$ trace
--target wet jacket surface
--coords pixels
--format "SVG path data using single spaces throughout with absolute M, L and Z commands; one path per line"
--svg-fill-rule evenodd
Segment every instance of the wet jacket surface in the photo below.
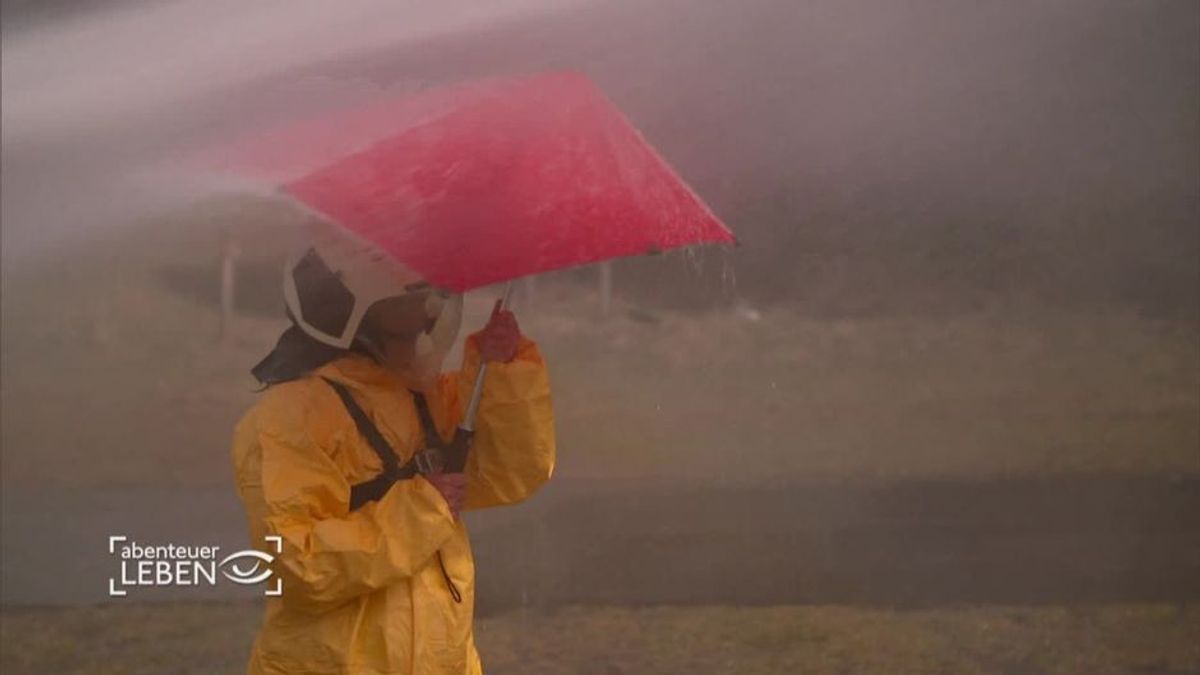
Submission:
M 267 598 L 265 617 L 250 658 L 249 674 L 477 673 L 482 671 L 473 640 L 474 564 L 465 525 L 454 519 L 440 493 L 421 476 L 396 482 L 381 500 L 350 511 L 350 486 L 376 477 L 382 463 L 358 431 L 341 400 L 323 377 L 344 384 L 393 448 L 402 466 L 425 444 L 415 403 L 404 381 L 363 355 L 346 355 L 300 379 L 270 387 L 237 426 L 232 452 L 238 490 L 245 508 L 253 544 L 273 553 L 262 537 L 281 535 L 284 548 L 271 567 L 283 580 L 282 597 Z M 467 468 L 466 510 L 515 503 L 531 495 L 552 473 L 555 457 L 553 415 L 546 366 L 535 344 L 524 338 L 512 362 L 490 364 Z M 426 396 L 441 436 L 449 440 L 469 399 L 479 361 L 475 337 L 468 338 L 462 371 L 443 375 Z

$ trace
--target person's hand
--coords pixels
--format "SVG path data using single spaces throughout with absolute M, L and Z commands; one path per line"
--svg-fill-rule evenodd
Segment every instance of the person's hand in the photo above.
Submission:
M 502 301 L 497 300 L 488 322 L 478 336 L 478 343 L 481 357 L 486 362 L 498 362 L 507 363 L 515 357 L 521 336 L 520 329 L 512 312 L 501 309 Z
M 457 519 L 465 499 L 466 485 L 466 476 L 462 473 L 439 473 L 425 475 L 425 477 L 439 492 L 446 501 L 454 518 Z

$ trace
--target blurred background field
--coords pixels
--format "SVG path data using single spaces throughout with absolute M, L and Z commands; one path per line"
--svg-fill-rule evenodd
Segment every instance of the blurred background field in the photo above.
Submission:
M 1083 673 L 1148 673 L 1179 675 L 1200 671 L 1200 648 L 1194 639 L 1200 625 L 1197 608 L 1167 605 L 1108 605 L 1065 608 L 1020 606 L 902 611 L 819 606 L 748 608 L 697 607 L 677 608 L 566 607 L 546 614 L 510 613 L 479 618 L 475 636 L 488 673 L 520 675 L 662 673 L 676 672 L 763 675 L 788 672 L 912 674 L 1021 673 L 1029 675 Z M 6 673 L 112 674 L 135 675 L 165 672 L 214 675 L 242 672 L 258 614 L 250 605 L 210 603 L 148 606 L 130 605 L 58 610 L 26 609 L 4 615 L 5 639 L 23 649 L 6 651 L 1 665 Z
M 1127 303 L 1041 303 L 1024 295 L 948 287 L 854 287 L 826 291 L 842 305 L 781 302 L 757 305 L 740 297 L 736 280 L 726 281 L 708 309 L 688 309 L 640 287 L 620 289 L 620 281 L 654 264 L 663 279 L 707 279 L 724 261 L 720 252 L 702 252 L 700 263 L 681 255 L 634 261 L 616 270 L 619 291 L 608 316 L 601 316 L 594 268 L 539 279 L 532 298 L 519 286 L 516 307 L 525 331 L 539 341 L 551 364 L 563 450 L 558 475 L 584 478 L 661 476 L 682 479 L 722 476 L 734 462 L 738 479 L 843 476 L 917 477 L 1067 472 L 1195 473 L 1200 470 L 1200 319 L 1186 312 L 1157 317 Z M 182 484 L 223 485 L 229 479 L 226 442 L 235 420 L 255 399 L 248 368 L 266 353 L 283 327 L 279 282 L 288 229 L 278 215 L 253 202 L 248 208 L 210 207 L 216 213 L 151 223 L 134 235 L 66 251 L 33 273 L 6 277 L 4 310 L 5 475 L 13 483 L 117 484 L 167 480 Z M 248 223 L 239 280 L 238 313 L 223 341 L 219 308 L 221 228 L 190 228 L 186 225 L 219 217 Z M 466 328 L 480 325 L 495 293 L 480 292 L 470 298 Z M 888 309 L 889 296 L 923 295 L 925 306 Z M 858 303 L 883 306 L 871 312 L 853 310 Z M 963 310 L 964 295 L 978 296 Z

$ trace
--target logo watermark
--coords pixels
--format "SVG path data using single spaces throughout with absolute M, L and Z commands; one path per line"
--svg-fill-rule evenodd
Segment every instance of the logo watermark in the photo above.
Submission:
M 163 587 L 216 586 L 221 578 L 241 585 L 266 584 L 264 595 L 277 596 L 282 595 L 282 579 L 273 573 L 269 566 L 282 551 L 282 539 L 278 536 L 268 536 L 263 538 L 274 551 L 275 555 L 254 549 L 241 550 L 221 556 L 220 546 L 181 545 L 174 543 L 148 545 L 129 540 L 127 536 L 109 536 L 109 553 L 119 559 L 120 573 L 109 579 L 109 596 L 114 597 L 128 596 L 128 589 L 139 587 Z

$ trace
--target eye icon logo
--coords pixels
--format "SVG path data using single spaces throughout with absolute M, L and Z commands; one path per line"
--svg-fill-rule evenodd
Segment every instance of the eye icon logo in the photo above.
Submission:
M 256 550 L 243 550 L 225 557 L 219 564 L 222 574 L 231 581 L 238 584 L 249 585 L 257 584 L 266 581 L 273 573 L 269 566 L 274 559 L 273 555 Z M 244 569 L 236 562 L 243 559 L 248 559 L 248 569 Z
M 276 575 L 271 565 L 282 553 L 282 536 L 267 536 L 265 548 L 273 553 L 254 548 L 236 551 L 222 557 L 219 546 L 170 543 L 149 545 L 135 541 L 124 535 L 109 536 L 109 553 L 119 565 L 119 571 L 109 578 L 109 596 L 114 597 L 126 597 L 133 588 L 175 586 L 216 586 L 222 578 L 239 585 L 263 585 L 265 596 L 282 596 L 282 578 Z

